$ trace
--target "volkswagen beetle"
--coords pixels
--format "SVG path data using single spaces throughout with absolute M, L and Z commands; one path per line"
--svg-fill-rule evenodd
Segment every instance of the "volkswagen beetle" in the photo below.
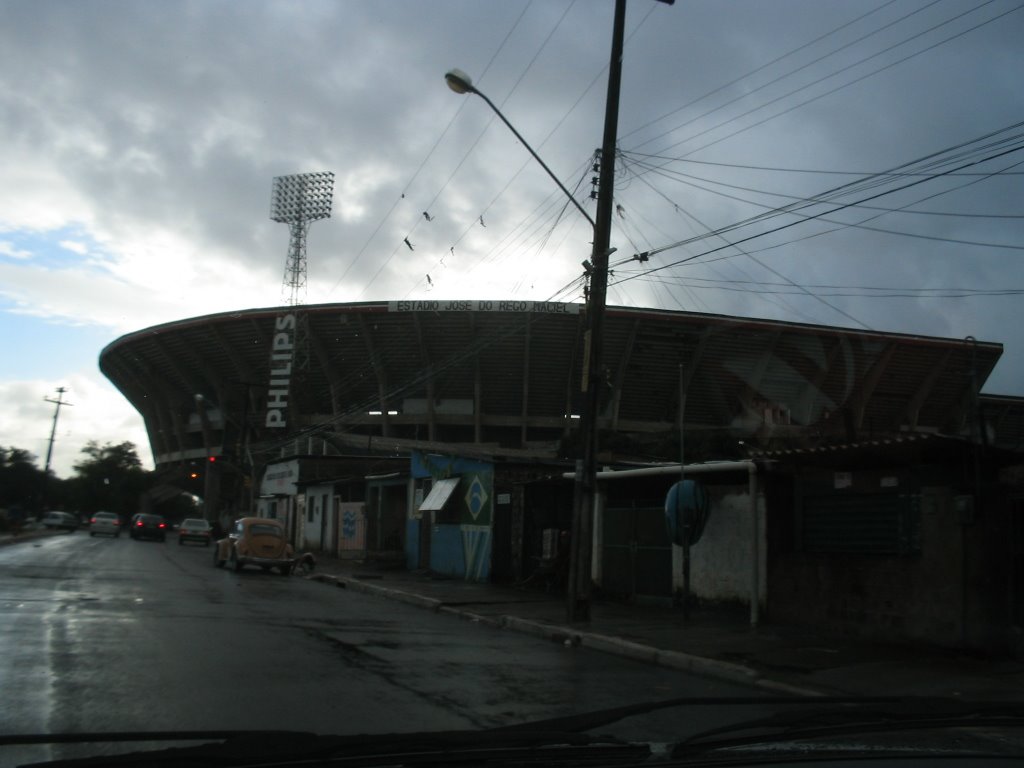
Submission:
M 260 566 L 265 572 L 276 567 L 283 576 L 291 574 L 294 563 L 294 554 L 293 549 L 286 539 L 284 527 L 280 521 L 264 518 L 246 517 L 238 520 L 227 537 L 217 541 L 214 551 L 214 564 L 218 567 L 222 567 L 228 562 L 235 571 L 240 571 L 247 565 Z

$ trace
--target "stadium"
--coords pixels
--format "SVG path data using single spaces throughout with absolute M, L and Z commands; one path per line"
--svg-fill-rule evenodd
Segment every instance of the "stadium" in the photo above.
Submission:
M 402 444 L 449 445 L 507 456 L 571 459 L 579 413 L 585 313 L 580 305 L 529 301 L 397 301 L 256 309 L 197 317 L 148 328 L 119 338 L 101 351 L 100 368 L 144 418 L 156 467 L 165 468 L 214 456 L 242 459 L 242 452 L 276 455 L 298 436 L 321 435 L 337 445 L 360 445 L 376 437 Z M 680 410 L 693 445 L 721 446 L 724 458 L 734 456 L 736 441 L 744 441 L 745 450 L 813 446 L 911 432 L 969 435 L 972 402 L 1002 353 L 1001 344 L 875 332 L 714 315 L 609 306 L 604 351 L 606 378 L 598 422 L 605 459 L 628 461 L 677 461 Z M 1013 418 L 994 419 L 996 443 L 1015 442 Z
M 606 308 L 604 374 L 598 417 L 600 497 L 594 539 L 593 580 L 602 591 L 627 597 L 668 599 L 680 589 L 679 550 L 665 534 L 663 500 L 683 465 L 709 487 L 710 513 L 687 586 L 700 599 L 740 602 L 795 621 L 813 620 L 847 632 L 879 627 L 885 637 L 935 636 L 934 616 L 921 614 L 920 588 L 948 580 L 968 590 L 967 562 L 984 571 L 969 588 L 987 596 L 993 568 L 1024 616 L 1024 579 L 1009 548 L 1024 542 L 1020 494 L 1023 411 L 1021 398 L 978 394 L 1003 353 L 999 343 L 628 307 Z M 143 416 L 162 489 L 201 496 L 208 519 L 229 520 L 249 512 L 283 519 L 297 547 L 472 580 L 531 582 L 555 558 L 559 534 L 571 525 L 574 468 L 578 457 L 586 316 L 581 305 L 546 302 L 469 300 L 377 302 L 270 307 L 196 317 L 143 329 L 113 341 L 100 354 L 100 369 Z M 1006 637 L 1005 605 L 981 601 L 972 625 Z M 899 630 L 875 622 L 874 608 L 883 604 L 907 611 Z M 958 643 L 964 614 L 949 615 L 937 640 Z M 844 605 L 871 604 L 845 614 L 807 615 L 808 603 L 823 611 L 841 597 Z M 841 580 L 881 568 L 871 593 Z M 962 562 L 940 543 L 967 535 Z M 812 584 L 822 592 L 800 596 Z M 987 525 L 963 528 L 977 518 Z

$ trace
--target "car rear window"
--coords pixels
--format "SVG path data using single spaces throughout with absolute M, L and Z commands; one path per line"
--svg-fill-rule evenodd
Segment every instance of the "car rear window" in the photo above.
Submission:
M 282 537 L 282 531 L 278 526 L 269 524 L 253 524 L 249 526 L 249 531 L 251 535 L 271 535 L 277 537 Z

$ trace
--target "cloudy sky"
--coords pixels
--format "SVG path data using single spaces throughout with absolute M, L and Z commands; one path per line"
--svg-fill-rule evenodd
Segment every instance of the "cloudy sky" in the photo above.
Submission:
M 0 445 L 24 448 L 45 459 L 58 387 L 67 387 L 51 466 L 66 478 L 87 440 L 136 442 L 148 467 L 152 460 L 140 418 L 97 369 L 98 354 L 114 338 L 150 325 L 215 312 L 281 304 L 288 227 L 269 221 L 270 185 L 274 176 L 319 171 L 335 173 L 333 216 L 309 229 L 307 303 L 427 298 L 581 299 L 581 262 L 589 256 L 590 227 L 481 99 L 450 92 L 442 76 L 454 66 L 468 73 L 590 212 L 594 154 L 601 141 L 614 0 L 302 0 L 3 0 L 0 10 L 0 366 Z M 1024 236 L 1024 44 L 1024 8 L 1015 0 L 681 0 L 672 6 L 650 0 L 629 0 L 620 116 L 610 304 L 659 307 L 1002 342 L 1005 354 L 985 391 L 1024 396 Z

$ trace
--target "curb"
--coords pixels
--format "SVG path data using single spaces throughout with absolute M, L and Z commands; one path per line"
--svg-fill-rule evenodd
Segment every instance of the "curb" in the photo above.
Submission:
M 578 631 L 562 626 L 510 615 L 488 616 L 447 605 L 441 600 L 398 589 L 367 583 L 355 578 L 326 574 L 313 574 L 305 578 L 367 594 L 371 594 L 453 616 L 472 622 L 515 631 L 573 647 L 584 646 L 594 650 L 660 666 L 718 679 L 750 685 L 777 693 L 805 697 L 817 697 L 829 694 L 824 691 L 765 678 L 762 673 L 752 667 L 676 651 L 665 650 L 617 637 L 586 631 Z

